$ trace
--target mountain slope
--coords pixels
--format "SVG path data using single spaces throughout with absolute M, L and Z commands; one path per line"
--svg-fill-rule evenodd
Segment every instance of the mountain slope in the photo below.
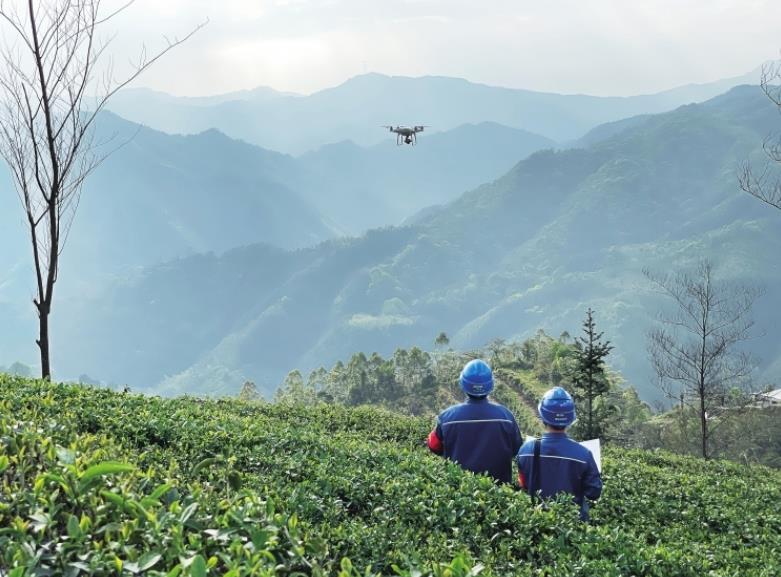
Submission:
M 311 245 L 335 235 L 332 229 L 310 203 L 279 180 L 279 173 L 289 174 L 291 158 L 233 140 L 213 130 L 194 136 L 172 136 L 138 126 L 109 113 L 101 114 L 95 136 L 99 154 L 112 153 L 86 181 L 77 214 L 63 253 L 56 298 L 68 298 L 102 290 L 103 284 L 131 274 L 136 268 L 202 252 L 218 252 L 253 243 L 266 242 L 289 248 Z M 0 327 L 0 354 L 7 363 L 18 359 L 33 363 L 37 352 L 34 347 L 35 313 L 30 301 L 35 287 L 29 233 L 6 166 L 0 164 Z M 55 305 L 54 322 L 59 314 Z
M 68 239 L 68 249 L 64 255 L 63 270 L 73 265 L 77 276 L 116 272 L 133 266 L 146 265 L 198 252 L 219 251 L 260 241 L 290 248 L 311 245 L 330 237 L 333 233 L 323 222 L 319 214 L 305 199 L 278 180 L 278 175 L 293 159 L 230 139 L 214 130 L 193 136 L 171 136 L 132 124 L 112 114 L 101 114 L 94 140 L 98 144 L 97 155 L 110 154 L 85 183 L 74 228 Z M 1 240 L 16 248 L 27 234 L 16 225 L 23 214 L 7 177 L 6 168 L 1 168 L 8 190 L 3 190 L 3 207 Z M 9 254 L 28 261 L 26 248 Z M 5 271 L 11 263 L 0 262 Z
M 741 83 L 759 83 L 758 71 L 741 77 L 707 84 L 681 87 L 656 94 L 630 97 L 598 97 L 579 95 L 564 95 L 495 87 L 472 83 L 462 79 L 431 76 L 416 78 L 370 74 L 355 77 L 338 86 L 320 91 L 308 96 L 283 96 L 236 99 L 223 98 L 213 106 L 196 105 L 186 99 L 146 98 L 117 98 L 111 105 L 113 110 L 124 117 L 171 133 L 195 133 L 211 128 L 217 128 L 229 135 L 275 150 L 297 154 L 334 142 L 352 140 L 362 145 L 377 144 L 383 137 L 379 126 L 387 124 L 428 124 L 438 131 L 449 130 L 463 124 L 490 121 L 540 134 L 557 141 L 567 141 L 578 137 L 599 124 L 645 113 L 663 112 L 693 101 L 703 101 Z
M 385 142 L 365 148 L 348 141 L 328 145 L 297 158 L 299 172 L 290 179 L 327 218 L 349 234 L 360 234 L 370 228 L 399 223 L 427 206 L 447 203 L 463 192 L 502 175 L 521 159 L 536 151 L 553 147 L 556 143 L 539 135 L 489 122 L 463 125 L 445 132 L 421 135 L 417 146 L 397 146 L 391 134 Z
M 428 346 L 436 334 L 446 330 L 454 346 L 465 351 L 499 337 L 528 336 L 541 327 L 550 333 L 575 332 L 588 305 L 596 309 L 598 325 L 617 346 L 610 360 L 648 399 L 655 394 L 645 353 L 645 335 L 663 302 L 649 287 L 642 274 L 644 268 L 662 272 L 690 266 L 703 256 L 712 258 L 723 278 L 765 285 L 767 293 L 754 311 L 767 335 L 749 343 L 768 368 L 775 360 L 779 311 L 772 305 L 781 298 L 781 274 L 775 257 L 781 250 L 781 236 L 776 215 L 736 189 L 735 170 L 737 163 L 760 148 L 765 129 L 777 120 L 776 111 L 756 89 L 745 86 L 712 101 L 656 116 L 585 149 L 538 152 L 515 166 L 506 176 L 465 194 L 411 228 L 378 232 L 345 244 L 334 243 L 279 258 L 291 259 L 291 274 L 274 275 L 277 267 L 252 251 L 219 259 L 220 282 L 231 290 L 227 303 L 245 303 L 230 315 L 230 327 L 209 335 L 210 342 L 191 347 L 186 331 L 160 350 L 145 347 L 142 318 L 151 315 L 164 326 L 181 327 L 182 318 L 148 306 L 144 296 L 166 292 L 180 278 L 188 278 L 188 316 L 196 326 L 200 317 L 222 314 L 223 306 L 213 300 L 207 279 L 213 276 L 197 257 L 153 269 L 122 288 L 115 302 L 99 296 L 74 313 L 62 338 L 61 358 L 67 374 L 86 372 L 107 380 L 127 379 L 134 387 L 164 381 L 168 391 L 234 390 L 245 377 L 270 391 L 292 367 L 308 370 L 344 359 L 359 350 L 387 355 L 397 347 Z M 112 368 L 112 340 L 119 330 L 129 335 L 121 348 L 140 352 L 130 367 Z M 255 297 L 253 287 L 242 284 L 249 271 L 269 282 L 269 296 Z M 89 353 L 68 347 L 68 343 L 90 342 Z M 166 358 L 166 370 L 160 370 L 160 355 Z M 168 354 L 172 346 L 188 354 Z M 91 333 L 102 335 L 93 344 Z

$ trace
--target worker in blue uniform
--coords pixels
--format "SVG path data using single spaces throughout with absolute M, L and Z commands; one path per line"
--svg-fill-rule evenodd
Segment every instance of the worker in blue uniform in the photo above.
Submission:
M 593 456 L 587 448 L 567 436 L 566 429 L 576 421 L 575 403 L 567 391 L 560 387 L 556 387 L 546 392 L 538 406 L 538 415 L 545 426 L 545 432 L 541 439 L 529 439 L 522 447 L 516 458 L 517 462 L 521 487 L 527 490 L 533 498 L 538 495 L 544 500 L 562 493 L 570 493 L 580 508 L 580 516 L 583 521 L 588 520 L 589 500 L 594 501 L 600 497 L 602 489 L 601 477 Z
M 503 406 L 489 401 L 488 396 L 495 386 L 491 369 L 483 360 L 475 359 L 466 364 L 460 375 L 460 385 L 467 398 L 465 402 L 449 407 L 438 416 L 436 425 L 428 437 L 428 446 L 430 450 L 457 463 L 466 470 L 489 475 L 500 482 L 508 483 L 512 482 L 512 461 L 522 443 L 520 431 L 513 414 Z

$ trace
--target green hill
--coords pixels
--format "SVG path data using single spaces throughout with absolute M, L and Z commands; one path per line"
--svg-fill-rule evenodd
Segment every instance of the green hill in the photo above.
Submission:
M 395 348 L 427 347 L 440 331 L 447 332 L 455 349 L 470 351 L 496 338 L 528 338 L 541 327 L 553 334 L 577 330 L 587 306 L 597 311 L 601 329 L 616 345 L 610 361 L 648 400 L 658 395 L 646 353 L 646 337 L 664 303 L 641 272 L 646 267 L 659 273 L 688 268 L 704 257 L 711 258 L 721 279 L 764 285 L 768 293 L 756 303 L 755 316 L 768 336 L 751 341 L 752 352 L 765 361 L 756 377 L 760 385 L 777 379 L 781 365 L 778 334 L 780 273 L 776 260 L 781 248 L 777 215 L 738 189 L 735 171 L 741 161 L 758 153 L 769 126 L 778 126 L 777 110 L 756 87 L 741 87 L 709 102 L 638 120 L 581 149 L 539 152 L 523 160 L 501 178 L 469 192 L 439 210 L 426 213 L 407 228 L 375 230 L 360 238 L 329 242 L 310 249 L 282 253 L 258 246 L 215 256 L 198 256 L 150 268 L 117 282 L 110 290 L 61 305 L 54 331 L 58 375 L 88 374 L 106 382 L 123 382 L 155 392 L 235 394 L 247 378 L 269 392 L 295 367 L 307 372 L 362 351 L 390 355 Z
M 168 400 L 0 376 L 0 574 L 16 577 L 39 575 L 136 575 L 162 576 L 325 575 L 355 576 L 373 574 L 617 576 L 773 576 L 781 572 L 781 473 L 765 468 L 683 458 L 660 453 L 607 449 L 604 456 L 605 495 L 592 510 L 593 524 L 578 523 L 576 508 L 563 500 L 546 508 L 532 507 L 527 496 L 467 472 L 428 453 L 421 444 L 432 423 L 372 409 L 331 406 L 304 407 L 183 398 Z

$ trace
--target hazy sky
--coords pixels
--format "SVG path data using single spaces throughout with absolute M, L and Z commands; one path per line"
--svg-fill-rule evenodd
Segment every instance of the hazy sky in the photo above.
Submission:
M 144 42 L 150 49 L 161 45 L 162 34 L 178 35 L 207 17 L 211 22 L 185 45 L 159 63 L 136 83 L 176 94 L 205 95 L 264 85 L 283 90 L 307 93 L 336 84 L 365 71 L 414 76 L 430 74 L 456 76 L 488 84 L 559 92 L 622 95 L 652 92 L 691 82 L 703 82 L 743 74 L 769 59 L 778 58 L 781 47 L 781 0 L 139 0 L 112 24 L 119 34 L 113 48 L 120 64 Z

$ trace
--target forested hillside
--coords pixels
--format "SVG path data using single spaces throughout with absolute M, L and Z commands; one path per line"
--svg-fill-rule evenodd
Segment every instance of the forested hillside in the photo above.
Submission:
M 306 377 L 298 370 L 291 371 L 274 394 L 274 400 L 299 404 L 334 403 L 349 406 L 372 405 L 406 415 L 422 415 L 431 418 L 448 406 L 462 401 L 465 396 L 458 383 L 461 370 L 468 361 L 475 358 L 489 359 L 496 383 L 492 398 L 508 407 L 515 415 L 524 434 L 536 434 L 541 432 L 537 406 L 545 391 L 554 386 L 566 386 L 578 397 L 579 391 L 572 388 L 578 369 L 578 353 L 583 350 L 581 344 L 566 333 L 554 338 L 540 330 L 535 336 L 522 342 L 506 342 L 498 338 L 484 349 L 462 352 L 447 347 L 447 335 L 441 333 L 434 351 L 427 352 L 415 347 L 411 349 L 398 349 L 386 359 L 376 352 L 368 356 L 359 352 L 344 362 L 338 361 L 329 369 L 320 366 Z M 610 414 L 610 420 L 599 433 L 606 438 L 630 444 L 636 440 L 628 437 L 652 416 L 650 407 L 640 400 L 635 389 L 624 384 L 620 375 L 601 367 L 599 378 L 605 381 L 606 389 L 594 406 L 594 413 Z M 239 395 L 245 399 L 260 399 L 255 383 L 247 382 Z M 575 435 L 583 432 L 576 426 Z
M 781 569 L 781 517 L 773 504 L 781 498 L 781 475 L 766 468 L 675 457 L 665 453 L 607 449 L 603 457 L 605 492 L 592 511 L 592 524 L 578 522 L 576 508 L 565 500 L 545 508 L 533 507 L 525 494 L 470 473 L 429 453 L 421 444 L 432 423 L 369 408 L 313 407 L 185 398 L 169 400 L 88 388 L 29 381 L 0 375 L 0 573 L 18 577 L 44 572 L 61 575 L 97 574 L 167 576 L 306 574 L 352 576 L 382 574 L 456 576 L 476 575 L 639 576 L 776 576 Z
M 108 156 L 87 183 L 81 198 L 78 222 L 68 240 L 69 250 L 64 253 L 64 266 L 71 274 L 63 277 L 64 290 L 94 286 L 95 282 L 140 266 L 148 266 L 196 253 L 220 252 L 260 242 L 287 249 L 312 246 L 337 235 L 360 234 L 371 228 L 399 224 L 426 206 L 450 202 L 462 192 L 501 176 L 519 160 L 540 149 L 554 147 L 554 141 L 524 131 L 489 123 L 463 127 L 429 137 L 426 146 L 414 152 L 395 145 L 391 138 L 379 146 L 363 148 L 348 142 L 331 145 L 298 158 L 250 145 L 213 129 L 191 136 L 168 135 L 104 112 L 100 117 L 94 137 L 98 152 Z M 20 206 L 5 166 L 0 164 L 0 189 L 7 193 L 0 197 L 0 242 L 8 249 L 0 255 L 0 271 L 9 278 L 0 278 L 0 297 L 15 288 L 23 292 L 27 279 L 13 267 L 27 265 L 27 240 Z
M 446 330 L 455 349 L 470 350 L 498 338 L 528 338 L 541 327 L 552 334 L 575 332 L 588 305 L 598 311 L 602 328 L 616 346 L 610 361 L 647 398 L 656 394 L 646 354 L 646 334 L 665 304 L 643 275 L 643 268 L 663 272 L 689 268 L 702 258 L 713 257 L 718 277 L 767 287 L 766 295 L 756 303 L 754 313 L 765 336 L 751 341 L 752 352 L 764 361 L 757 378 L 759 387 L 778 376 L 781 349 L 774 332 L 778 326 L 779 275 L 775 255 L 781 251 L 778 217 L 737 188 L 736 169 L 742 160 L 760 152 L 767 128 L 778 122 L 777 111 L 757 88 L 742 87 L 711 101 L 642 120 L 583 149 L 540 152 L 519 163 L 504 177 L 470 192 L 407 228 L 374 231 L 361 238 L 331 242 L 295 253 L 257 247 L 232 251 L 222 256 L 199 256 L 144 270 L 106 292 L 63 305 L 56 339 L 63 375 L 87 374 L 104 381 L 170 392 L 235 392 L 247 378 L 270 392 L 293 367 L 308 372 L 361 351 L 389 356 L 397 348 L 428 348 L 435 335 Z M 126 351 L 119 360 L 111 351 Z
M 266 150 L 232 139 L 213 129 L 193 136 L 173 136 L 142 127 L 108 113 L 100 116 L 95 138 L 100 153 L 110 154 L 88 181 L 82 195 L 76 224 L 68 238 L 57 295 L 67 299 L 101 292 L 110 284 L 132 277 L 138 269 L 199 253 L 219 253 L 261 242 L 285 249 L 313 246 L 326 239 L 345 234 L 360 234 L 368 229 L 402 222 L 430 204 L 446 202 L 478 184 L 498 177 L 520 159 L 537 150 L 554 146 L 552 141 L 524 131 L 485 123 L 434 135 L 415 152 L 396 146 L 391 140 L 368 149 L 344 142 L 298 158 Z M 0 315 L 8 329 L 0 338 L 0 361 L 30 360 L 30 344 L 34 339 L 34 312 L 29 306 L 28 294 L 35 284 L 22 209 L 4 165 L 0 165 L 0 242 Z M 66 335 L 71 329 L 60 325 Z
M 99 116 L 94 136 L 97 154 L 108 156 L 86 182 L 81 198 L 78 215 L 63 256 L 64 290 L 84 287 L 140 266 L 148 266 L 184 256 L 206 252 L 223 252 L 234 247 L 263 242 L 289 249 L 312 245 L 336 235 L 313 204 L 279 175 L 293 171 L 291 158 L 233 140 L 214 130 L 191 136 L 171 136 L 124 120 L 110 113 Z M 22 208 L 13 188 L 7 167 L 3 164 L 0 169 L 0 241 L 7 250 L 0 252 L 0 271 L 16 284 L 19 292 L 24 293 L 33 276 L 14 275 L 19 262 L 29 268 L 29 232 L 25 227 Z M 0 286 L 0 295 L 9 293 L 10 287 Z
M 572 394 L 578 407 L 578 418 L 569 433 L 577 439 L 601 438 L 605 442 L 627 448 L 662 449 L 685 455 L 702 456 L 702 441 L 696 396 L 686 405 L 677 404 L 662 411 L 657 404 L 644 403 L 636 389 L 602 360 L 586 382 L 584 370 L 590 362 L 584 348 L 589 336 L 582 333 L 574 338 L 566 332 L 555 338 L 540 330 L 534 337 L 521 341 L 494 340 L 485 349 L 459 352 L 447 347 L 447 336 L 442 333 L 434 350 L 429 353 L 418 348 L 398 349 L 388 359 L 378 354 L 357 353 L 329 368 L 321 367 L 307 374 L 295 369 L 288 374 L 274 395 L 274 401 L 308 405 L 324 403 L 346 406 L 375 406 L 403 415 L 426 416 L 433 422 L 435 416 L 447 407 L 463 401 L 464 395 L 458 383 L 461 368 L 474 357 L 488 360 L 493 368 L 495 388 L 490 398 L 509 408 L 515 416 L 524 435 L 536 435 L 542 432 L 537 407 L 545 392 L 555 386 L 563 386 Z M 713 392 L 702 399 L 710 416 L 707 437 L 707 448 L 709 457 L 781 467 L 781 406 L 760 403 L 749 391 L 732 390 L 728 400 Z M 243 385 L 239 397 L 245 400 L 260 400 L 262 396 L 256 385 L 249 380 Z

